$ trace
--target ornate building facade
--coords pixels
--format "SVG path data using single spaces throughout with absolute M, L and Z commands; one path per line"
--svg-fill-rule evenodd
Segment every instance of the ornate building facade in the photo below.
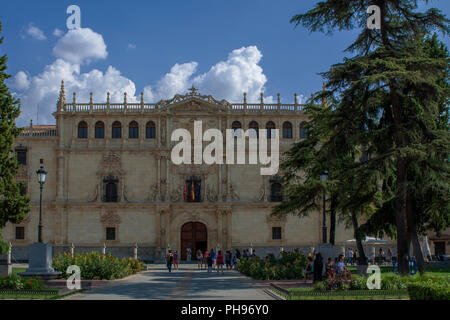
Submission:
M 278 176 L 261 176 L 260 165 L 230 165 L 224 164 L 176 165 L 171 162 L 171 149 L 176 143 L 170 140 L 172 131 L 178 128 L 192 130 L 194 121 L 202 121 L 203 129 L 216 128 L 222 131 L 231 128 L 279 129 L 281 154 L 307 134 L 304 127 L 307 117 L 296 97 L 293 104 L 281 104 L 279 94 L 277 103 L 265 104 L 262 95 L 260 104 L 247 103 L 245 93 L 243 103 L 230 103 L 225 100 L 218 101 L 211 96 L 200 95 L 193 87 L 187 95 L 176 95 L 172 100 L 163 100 L 155 104 L 144 103 L 143 94 L 140 103 L 127 103 L 126 93 L 123 103 L 111 103 L 108 94 L 106 103 L 94 103 L 92 93 L 89 103 L 78 103 L 74 93 L 72 102 L 67 102 L 63 83 L 54 114 L 56 126 L 28 126 L 15 143 L 16 153 L 22 166 L 17 180 L 23 182 L 32 201 L 32 209 L 27 219 L 18 225 L 8 224 L 4 231 L 5 239 L 12 242 L 16 259 L 26 259 L 26 247 L 37 240 L 39 201 L 39 188 L 35 172 L 39 168 L 41 159 L 48 174 L 43 193 L 43 240 L 53 244 L 55 252 L 66 250 L 73 244 L 77 250 L 97 250 L 105 244 L 109 251 L 120 256 L 131 256 L 136 243 L 139 248 L 139 256 L 145 260 L 158 260 L 167 248 L 179 250 L 184 260 L 188 247 L 193 250 L 211 248 L 231 249 L 253 247 L 258 255 L 296 248 L 308 250 L 322 241 L 322 213 L 314 212 L 304 219 L 293 216 L 278 218 L 270 216 L 271 210 L 282 198 Z M 354 238 L 351 231 L 338 224 L 336 244 L 343 249 L 346 240 Z

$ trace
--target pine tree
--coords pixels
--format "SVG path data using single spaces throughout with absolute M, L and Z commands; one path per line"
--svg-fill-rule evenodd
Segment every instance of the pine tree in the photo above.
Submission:
M 13 97 L 6 86 L 5 81 L 11 76 L 6 73 L 7 65 L 7 55 L 0 56 L 0 229 L 4 228 L 7 222 L 16 223 L 20 223 L 26 216 L 30 209 L 29 200 L 27 196 L 22 196 L 20 190 L 20 184 L 15 181 L 14 177 L 18 172 L 19 167 L 13 149 L 12 149 L 14 140 L 20 133 L 20 129 L 16 127 L 15 120 L 20 115 L 19 101 Z M 0 46 L 4 38 L 0 37 Z M 5 249 L 4 242 L 1 248 Z M 1 31 L 1 22 L 0 24 L 0 33 Z
M 350 192 L 364 180 L 377 186 L 376 190 L 365 190 L 354 195 L 347 204 L 343 201 L 338 205 L 344 210 L 364 204 L 375 209 L 370 215 L 373 220 L 392 214 L 394 220 L 400 274 L 406 274 L 409 270 L 408 261 L 410 242 L 419 261 L 421 254 L 417 239 L 418 225 L 428 221 L 420 206 L 420 179 L 425 179 L 430 187 L 440 188 L 441 192 L 437 197 L 428 197 L 425 212 L 429 212 L 438 203 L 445 201 L 446 196 L 441 197 L 448 188 L 448 161 L 444 161 L 449 154 L 448 131 L 436 126 L 436 118 L 441 110 L 443 101 L 448 101 L 448 90 L 442 86 L 442 70 L 448 69 L 448 60 L 428 56 L 422 45 L 422 38 L 436 28 L 448 34 L 448 20 L 435 8 L 419 13 L 417 1 L 378 0 L 370 1 L 327 0 L 319 2 L 312 10 L 294 17 L 291 21 L 304 26 L 312 31 L 363 29 L 356 41 L 346 49 L 357 55 L 333 66 L 329 72 L 323 74 L 327 83 L 327 91 L 322 97 L 334 98 L 338 101 L 329 122 L 331 135 L 324 145 L 332 141 L 345 141 L 349 149 L 337 149 L 339 155 L 336 159 L 344 159 L 358 147 L 364 147 L 371 158 L 363 163 L 343 163 L 346 168 L 339 171 L 343 175 L 338 177 L 344 194 Z M 381 9 L 381 30 L 370 30 L 366 28 L 367 17 L 366 10 L 373 3 Z M 445 206 L 439 220 L 433 215 L 434 226 L 446 226 L 448 213 Z M 382 224 L 386 229 L 392 231 L 387 224 Z M 381 203 L 377 203 L 381 192 Z M 437 177 L 440 170 L 442 177 Z M 349 178 L 346 183 L 343 177 Z

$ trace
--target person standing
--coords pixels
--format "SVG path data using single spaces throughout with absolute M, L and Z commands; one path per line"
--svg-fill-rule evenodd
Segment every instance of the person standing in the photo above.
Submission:
M 217 271 L 218 275 L 220 270 L 221 270 L 223 275 L 224 271 L 223 268 L 224 262 L 224 258 L 221 250 L 218 251 L 218 252 L 216 264 Z
M 227 249 L 225 256 L 225 261 L 227 270 L 230 270 L 232 268 L 231 263 L 231 256 L 232 256 L 230 251 L 228 250 Z
M 216 266 L 216 251 L 215 253 L 214 249 L 211 249 L 210 253 L 213 260 L 213 268 L 217 267 Z
M 240 249 L 236 249 L 235 255 L 236 259 L 240 259 L 241 255 L 240 251 L 238 250 Z
M 347 260 L 348 264 L 353 265 L 353 252 L 352 248 L 349 248 L 347 254 L 347 258 L 348 258 Z
M 236 254 L 233 258 L 233 266 L 234 270 L 237 270 L 237 266 L 238 260 L 236 256 Z
M 323 264 L 323 260 L 322 256 L 320 252 L 316 253 L 314 261 L 314 282 L 321 281 L 322 281 Z
M 173 255 L 174 263 L 174 268 L 178 270 L 179 269 L 178 254 L 177 250 L 176 249 Z
M 208 273 L 211 273 L 212 271 L 213 262 L 212 258 L 210 254 L 208 254 L 207 259 Z
M 202 265 L 203 255 L 200 249 L 196 251 L 198 252 L 197 253 L 196 256 L 198 265 L 198 269 L 202 269 Z
M 172 266 L 173 261 L 174 261 L 172 252 L 171 251 L 170 249 L 166 258 L 167 263 L 167 267 L 169 271 L 170 272 L 171 272 Z

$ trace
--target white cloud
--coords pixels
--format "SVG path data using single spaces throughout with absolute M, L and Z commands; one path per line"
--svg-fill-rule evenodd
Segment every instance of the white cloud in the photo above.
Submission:
M 58 58 L 54 63 L 47 65 L 42 73 L 30 79 L 29 87 L 19 95 L 22 107 L 22 112 L 18 120 L 19 125 L 26 125 L 30 119 L 36 120 L 37 105 L 39 104 L 39 123 L 49 124 L 54 123 L 54 119 L 51 113 L 55 111 L 61 83 L 61 79 L 65 81 L 66 98 L 68 102 L 72 101 L 72 93 L 77 92 L 77 101 L 89 101 L 90 92 L 93 92 L 95 101 L 106 101 L 107 92 L 110 91 L 112 102 L 119 102 L 123 101 L 123 93 L 127 91 L 127 101 L 132 102 L 137 102 L 135 95 L 136 90 L 133 82 L 122 75 L 118 70 L 111 66 L 104 73 L 96 69 L 94 69 L 86 73 L 80 73 L 80 66 Z
M 243 97 L 243 92 L 247 92 L 247 102 L 257 102 L 260 98 L 260 93 L 265 91 L 264 86 L 268 78 L 264 75 L 263 70 L 259 64 L 262 54 L 255 45 L 234 50 L 230 53 L 227 60 L 219 62 L 212 67 L 209 71 L 194 78 L 194 83 L 204 92 L 212 93 L 220 99 L 226 99 L 229 101 L 242 101 Z M 265 97 L 265 102 L 272 102 L 273 97 Z
M 57 28 L 55 28 L 53 32 L 53 35 L 56 37 L 61 37 L 64 33 L 63 31 Z
M 136 45 L 134 44 L 129 43 L 127 47 L 129 49 L 136 49 Z
M 144 87 L 144 93 L 146 100 L 153 101 L 158 101 L 162 99 L 167 99 L 171 98 L 176 94 L 180 94 L 185 92 L 192 83 L 191 77 L 195 73 L 198 63 L 194 62 L 189 62 L 191 63 L 176 64 L 171 68 L 170 72 L 163 76 L 158 82 L 155 89 L 150 86 Z
M 44 32 L 32 23 L 31 22 L 28 26 L 27 30 L 26 28 L 26 33 L 33 38 L 37 40 L 45 40 L 46 38 Z
M 28 88 L 30 83 L 28 76 L 25 72 L 21 71 L 19 71 L 14 77 L 10 86 L 15 89 L 20 90 L 24 90 Z
M 69 30 L 63 37 L 59 39 L 53 50 L 53 52 L 56 57 L 75 64 L 89 64 L 91 61 L 99 59 L 105 59 L 108 54 L 105 43 L 102 36 L 88 28 L 77 29 Z
M 19 91 L 14 94 L 21 99 L 22 113 L 18 120 L 18 125 L 27 125 L 30 119 L 36 120 L 37 105 L 39 104 L 39 123 L 54 123 L 53 113 L 56 109 L 61 80 L 65 80 L 66 98 L 69 104 L 72 100 L 72 93 L 77 92 L 77 102 L 88 102 L 90 92 L 94 92 L 94 101 L 106 101 L 106 93 L 110 92 L 112 102 L 123 102 L 123 92 L 127 92 L 127 101 L 136 103 L 136 87 L 134 82 L 122 75 L 120 71 L 110 65 L 105 72 L 93 69 L 85 73 L 81 73 L 80 66 L 96 59 L 105 59 L 108 54 L 102 36 L 87 28 L 75 30 L 70 30 L 59 39 L 52 51 L 57 58 L 54 62 L 46 66 L 40 74 L 33 76 L 29 76 L 23 71 L 19 71 L 11 81 L 11 87 Z M 208 71 L 200 75 L 196 75 L 198 63 L 194 61 L 186 63 L 176 64 L 153 86 L 148 85 L 144 87 L 145 102 L 157 102 L 162 99 L 170 99 L 176 94 L 186 93 L 188 88 L 194 83 L 203 94 L 210 94 L 219 99 L 226 99 L 231 102 L 242 101 L 243 92 L 247 92 L 247 102 L 258 102 L 260 92 L 264 92 L 267 79 L 260 64 L 262 54 L 255 45 L 234 50 L 230 53 L 225 61 L 221 61 L 212 66 Z M 265 97 L 265 102 L 269 103 L 273 102 L 273 96 Z M 59 34 L 56 28 L 53 34 Z

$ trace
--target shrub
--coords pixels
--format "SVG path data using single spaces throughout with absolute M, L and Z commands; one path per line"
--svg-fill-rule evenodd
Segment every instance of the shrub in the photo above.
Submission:
M 18 290 L 29 289 L 36 290 L 43 289 L 44 287 L 42 280 L 33 278 L 23 278 L 16 274 L 12 274 L 9 276 L 0 278 L 0 289 Z
M 53 266 L 55 270 L 61 272 L 63 278 L 67 279 L 70 275 L 66 273 L 67 269 L 70 265 L 76 265 L 80 268 L 82 280 L 101 280 L 105 279 L 108 280 L 119 279 L 132 274 L 139 272 L 143 269 L 143 263 L 138 260 L 123 258 L 119 260 L 118 258 L 108 253 L 109 254 L 102 255 L 97 252 L 90 252 L 88 253 L 79 254 L 72 257 L 70 253 L 58 254 L 53 260 Z
M 448 281 L 436 282 L 431 280 L 427 280 L 429 281 L 419 282 L 419 281 L 408 284 L 408 292 L 411 300 L 450 300 L 450 285 Z
M 249 276 L 255 279 L 264 280 L 281 280 L 302 279 L 304 276 L 304 269 L 306 265 L 306 257 L 300 253 L 295 252 L 293 253 L 282 253 L 281 257 L 277 260 L 273 254 L 268 255 L 266 259 L 263 260 L 258 257 L 252 257 L 248 259 L 242 258 L 238 260 L 238 269 L 241 273 Z

